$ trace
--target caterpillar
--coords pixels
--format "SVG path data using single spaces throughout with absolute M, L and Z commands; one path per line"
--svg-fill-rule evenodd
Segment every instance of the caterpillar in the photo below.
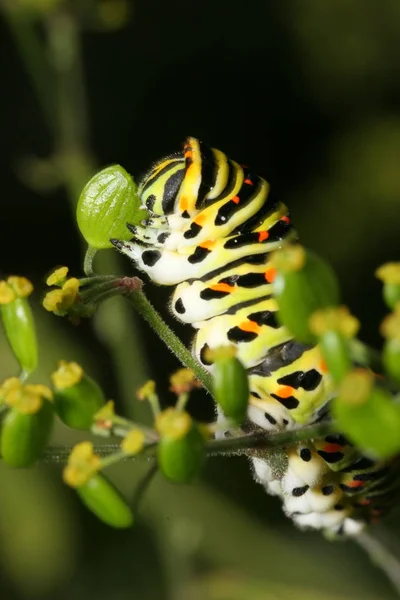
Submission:
M 271 267 L 270 253 L 289 241 L 297 238 L 287 207 L 274 196 L 267 181 L 248 168 L 228 158 L 224 153 L 190 137 L 185 142 L 182 150 L 155 163 L 139 183 L 138 194 L 150 217 L 137 226 L 127 225 L 133 236 L 131 241 L 112 240 L 113 244 L 156 284 L 174 286 L 170 307 L 175 318 L 194 327 L 193 353 L 204 367 L 212 373 L 213 366 L 207 359 L 207 349 L 233 344 L 237 347 L 237 355 L 248 371 L 250 389 L 249 408 L 243 431 L 258 430 L 276 431 L 291 430 L 329 418 L 329 403 L 335 391 L 318 346 L 307 346 L 294 340 L 277 318 L 278 307 L 272 289 L 275 270 Z M 271 494 L 281 496 L 285 513 L 301 528 L 312 528 L 336 535 L 356 535 L 368 524 L 377 520 L 390 509 L 397 491 L 398 461 L 379 461 L 360 454 L 343 435 L 335 434 L 317 440 L 292 444 L 287 450 L 285 463 L 275 464 L 265 452 L 256 450 L 251 459 L 255 479 Z

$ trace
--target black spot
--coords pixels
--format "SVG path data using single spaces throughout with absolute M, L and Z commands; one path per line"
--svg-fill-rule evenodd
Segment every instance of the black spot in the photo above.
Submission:
M 157 236 L 157 241 L 161 244 L 163 244 L 170 235 L 170 233 L 168 232 L 163 232 Z
M 262 327 L 264 325 L 275 329 L 280 327 L 280 325 L 277 321 L 276 316 L 276 312 L 266 311 L 258 311 L 260 312 L 255 312 L 248 315 L 248 319 L 255 322 Z
M 317 450 L 318 454 L 329 464 L 333 464 L 339 462 L 344 456 L 344 454 L 340 452 L 331 452 L 333 453 L 326 452 L 322 450 Z
M 237 285 L 244 288 L 255 288 L 263 285 L 267 285 L 267 282 L 265 278 L 263 273 L 247 273 L 247 274 L 239 276 L 237 280 Z
M 207 360 L 205 356 L 206 356 L 206 352 L 208 351 L 209 347 L 207 344 L 204 344 L 200 351 L 200 359 L 201 363 L 205 365 L 209 365 L 213 364 L 212 361 Z
M 344 508 L 345 507 L 341 504 L 337 504 L 333 507 L 334 509 L 334 510 L 338 511 L 342 511 Z
M 227 338 L 232 342 L 238 343 L 243 342 L 250 342 L 257 338 L 258 334 L 256 332 L 246 331 L 242 330 L 241 328 L 236 326 L 227 331 Z
M 283 423 L 284 425 L 288 425 L 289 421 L 287 419 L 283 419 Z
M 290 396 L 286 398 L 282 398 L 275 394 L 271 394 L 271 396 L 277 400 L 284 406 L 289 410 L 297 408 L 299 404 L 299 400 L 297 400 L 294 396 Z
M 189 229 L 184 234 L 184 238 L 186 239 L 190 239 L 196 237 L 200 231 L 201 231 L 202 227 L 196 223 L 192 223 Z
M 200 298 L 207 301 L 215 299 L 219 299 L 224 297 L 230 294 L 230 292 L 228 291 L 213 290 L 210 288 L 206 288 L 200 292 Z
M 321 490 L 323 495 L 326 496 L 330 495 L 334 492 L 335 488 L 335 486 L 333 485 L 329 485 L 322 487 L 322 489 Z
M 161 253 L 157 250 L 147 250 L 142 253 L 142 260 L 145 265 L 148 266 L 152 267 L 153 266 L 159 261 L 161 257 Z
M 179 298 L 175 303 L 175 308 L 176 312 L 180 314 L 184 314 L 186 311 L 183 302 L 181 298 Z
M 306 485 L 302 487 L 293 488 L 292 491 L 292 495 L 296 497 L 299 497 L 305 494 L 309 488 L 309 487 L 310 486 Z
M 156 200 L 156 196 L 154 194 L 150 194 L 146 200 L 146 207 L 150 210 L 152 210 L 154 206 Z
M 302 448 L 300 452 L 300 457 L 303 461 L 308 462 L 311 460 L 312 456 L 312 455 L 311 451 L 307 448 Z
M 211 252 L 209 249 L 200 247 L 201 246 L 197 246 L 193 254 L 188 257 L 188 262 L 192 264 L 196 264 L 204 260 L 209 253 Z
M 319 384 L 322 378 L 322 376 L 319 372 L 313 369 L 306 372 L 302 371 L 296 371 L 277 380 L 280 385 L 287 385 L 296 389 L 300 387 L 307 391 L 311 391 L 315 389 Z
M 187 210 L 186 210 L 182 212 L 181 215 L 182 218 L 190 218 L 190 215 Z
M 275 418 L 273 416 L 266 412 L 264 414 L 265 418 L 269 421 L 270 424 L 275 425 L 277 422 Z
M 255 398 L 260 399 L 261 399 L 260 393 L 259 395 L 257 392 L 253 391 L 250 392 Z

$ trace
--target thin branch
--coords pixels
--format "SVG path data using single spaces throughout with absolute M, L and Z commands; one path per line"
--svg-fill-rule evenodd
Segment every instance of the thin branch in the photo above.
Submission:
M 139 314 L 146 320 L 172 352 L 173 352 L 184 365 L 192 370 L 208 392 L 212 394 L 212 379 L 210 375 L 193 356 L 183 343 L 168 326 L 146 297 L 142 291 L 136 291 L 126 297 L 132 304 Z
M 354 538 L 354 541 L 367 553 L 374 564 L 384 572 L 398 594 L 400 597 L 400 560 L 393 555 L 370 531 L 364 531 Z
M 295 443 L 323 437 L 334 431 L 334 426 L 330 423 L 322 423 L 308 426 L 294 431 L 287 431 L 272 433 L 263 432 L 237 436 L 221 440 L 213 440 L 207 443 L 206 448 L 208 456 L 229 456 L 233 454 L 245 454 L 254 449 L 266 449 L 282 447 Z M 73 446 L 48 446 L 45 451 L 42 460 L 48 463 L 57 463 L 62 464 L 66 462 Z M 119 444 L 111 443 L 113 444 L 94 444 L 94 452 L 103 458 L 119 452 L 121 449 Z M 156 454 L 157 444 L 149 444 L 143 452 L 133 457 L 127 457 L 121 460 L 128 461 L 146 459 Z

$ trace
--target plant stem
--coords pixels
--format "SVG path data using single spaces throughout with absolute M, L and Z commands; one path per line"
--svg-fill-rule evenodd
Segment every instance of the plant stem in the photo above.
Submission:
M 207 445 L 207 455 L 212 456 L 228 456 L 234 454 L 245 454 L 247 450 L 260 449 L 267 449 L 280 447 L 299 442 L 323 437 L 334 431 L 332 424 L 328 423 L 312 425 L 293 431 L 286 431 L 274 433 L 268 433 L 264 432 L 248 434 L 221 440 L 212 440 Z M 61 463 L 65 463 L 73 446 L 50 446 L 44 451 L 43 462 Z M 111 455 L 120 452 L 120 444 L 98 444 L 94 446 L 94 452 L 103 458 Z M 133 457 L 127 457 L 123 460 L 139 460 L 154 455 L 156 451 L 157 444 L 150 444 L 139 454 Z
M 210 375 L 199 363 L 176 335 L 168 326 L 146 297 L 142 291 L 136 291 L 126 296 L 137 311 L 149 324 L 156 332 L 163 341 L 185 366 L 192 370 L 208 392 L 212 395 L 212 379 Z
M 83 268 L 85 273 L 87 277 L 90 277 L 94 275 L 93 264 L 93 259 L 97 252 L 97 249 L 92 247 L 88 244 L 84 258 L 84 263 Z
M 400 597 L 400 562 L 385 546 L 381 541 L 370 532 L 363 531 L 353 539 L 369 556 L 373 563 L 384 572 L 398 594 Z
M 248 450 L 256 449 L 265 449 L 281 447 L 302 441 L 306 441 L 323 437 L 335 431 L 332 423 L 319 423 L 321 424 L 310 425 L 294 431 L 285 431 L 267 434 L 262 432 L 224 439 L 214 440 L 208 443 L 207 448 L 207 454 L 211 456 L 235 454 L 246 454 Z

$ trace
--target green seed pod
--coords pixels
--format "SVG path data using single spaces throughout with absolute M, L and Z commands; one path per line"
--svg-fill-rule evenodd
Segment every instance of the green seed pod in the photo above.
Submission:
M 52 379 L 54 386 L 54 403 L 57 414 L 62 421 L 68 426 L 75 429 L 90 429 L 93 423 L 93 417 L 101 407 L 105 405 L 105 398 L 103 392 L 97 383 L 90 377 L 85 374 L 80 366 L 76 363 L 68 363 L 64 361 L 60 361 L 58 370 L 52 374 Z
M 339 301 L 339 290 L 336 276 L 330 265 L 317 255 L 297 245 L 290 245 L 277 252 L 275 262 L 277 272 L 273 285 L 279 308 L 278 317 L 282 325 L 286 326 L 296 340 L 306 343 L 316 343 L 316 337 L 309 329 L 309 318 L 316 310 L 337 305 Z
M 388 283 L 383 284 L 383 296 L 386 304 L 389 308 L 393 310 L 395 308 L 396 304 L 400 302 L 400 284 Z
M 128 505 L 119 492 L 103 475 L 96 474 L 86 483 L 76 489 L 76 491 L 87 508 L 106 524 L 116 528 L 126 528 L 132 526 L 134 522 L 134 517 L 132 512 Z
M 397 303 L 400 303 L 400 263 L 386 263 L 377 269 L 375 274 L 383 283 L 383 295 L 385 302 L 390 309 L 394 310 Z
M 374 377 L 371 372 L 356 369 L 345 377 L 339 394 L 332 404 L 332 411 L 339 430 L 343 432 L 353 444 L 372 457 L 385 458 L 392 457 L 400 451 L 400 406 L 394 402 L 393 398 L 387 390 L 374 386 Z
M 247 372 L 242 363 L 234 356 L 217 356 L 214 363 L 213 376 L 213 392 L 216 401 L 222 409 L 226 417 L 233 420 L 239 426 L 246 417 L 250 393 Z
M 87 242 L 92 248 L 98 249 L 111 248 L 110 238 L 117 238 L 126 241 L 132 237 L 127 228 L 126 223 L 136 224 L 146 216 L 146 211 L 140 209 L 140 200 L 136 192 L 136 184 L 130 175 L 120 165 L 114 165 L 104 169 L 93 176 L 83 189 L 78 202 L 77 211 L 77 220 L 80 231 Z
M 7 464 L 13 467 L 28 467 L 34 464 L 41 455 L 48 443 L 52 429 L 54 413 L 52 404 L 48 401 L 44 401 L 40 409 L 35 414 L 24 414 L 12 407 L 3 419 L 0 442 L 1 456 Z
M 339 384 L 352 367 L 352 362 L 348 340 L 352 338 L 357 334 L 359 327 L 359 322 L 355 317 L 351 315 L 346 306 L 323 309 L 314 312 L 309 321 L 309 326 L 312 333 L 316 336 L 329 371 L 332 376 L 335 383 Z
M 177 483 L 189 483 L 199 472 L 205 460 L 205 441 L 203 436 L 199 430 L 197 425 L 193 423 L 189 431 L 182 437 L 178 439 L 173 437 L 166 436 L 161 438 L 158 447 L 158 463 L 161 471 L 168 480 Z
M 332 376 L 335 383 L 340 383 L 352 367 L 352 362 L 347 341 L 342 333 L 338 331 L 326 331 L 319 339 L 319 344 L 329 372 Z
M 386 371 L 390 377 L 391 377 L 400 384 L 400 339 L 396 338 L 390 338 L 386 340 L 383 350 L 383 360 Z
M 14 353 L 20 365 L 22 370 L 28 374 L 32 372 L 36 369 L 38 361 L 38 353 L 34 318 L 27 297 L 33 289 L 32 285 L 28 280 L 23 277 L 9 277 L 7 281 L 0 281 L 0 307 L 1 315 L 7 338 Z

